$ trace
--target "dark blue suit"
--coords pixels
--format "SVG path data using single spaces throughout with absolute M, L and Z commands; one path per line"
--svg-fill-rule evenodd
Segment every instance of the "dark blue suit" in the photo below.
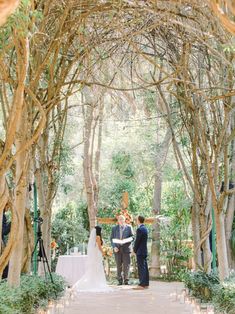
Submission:
M 142 224 L 137 228 L 136 239 L 134 245 L 134 252 L 136 253 L 137 259 L 138 270 L 139 278 L 140 283 L 138 284 L 141 286 L 149 286 L 149 274 L 147 260 L 147 256 L 148 254 L 147 249 L 148 231 L 146 227 Z

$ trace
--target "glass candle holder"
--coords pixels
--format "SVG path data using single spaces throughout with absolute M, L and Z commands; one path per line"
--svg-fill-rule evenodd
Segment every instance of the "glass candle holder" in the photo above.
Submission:
M 64 314 L 64 305 L 63 301 L 58 301 L 60 302 L 57 302 L 56 307 L 56 309 L 55 313 L 58 314 Z
M 176 292 L 175 292 L 173 293 L 172 294 L 172 301 L 177 301 L 177 297 L 178 297 Z
M 207 307 L 207 314 L 214 314 L 215 313 L 215 309 L 213 305 L 212 304 L 208 304 Z
M 185 303 L 188 304 L 192 303 L 190 302 L 190 298 L 187 294 L 185 298 Z

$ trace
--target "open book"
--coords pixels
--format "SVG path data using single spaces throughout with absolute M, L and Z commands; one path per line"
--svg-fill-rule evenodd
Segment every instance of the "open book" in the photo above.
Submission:
M 112 239 L 113 243 L 118 244 L 125 244 L 133 241 L 133 237 L 129 237 L 127 238 L 120 240 L 122 239 Z

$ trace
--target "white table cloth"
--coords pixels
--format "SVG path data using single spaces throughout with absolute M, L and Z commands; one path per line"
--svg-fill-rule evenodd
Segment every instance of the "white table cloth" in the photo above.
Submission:
M 56 273 L 62 276 L 66 281 L 71 286 L 77 282 L 83 275 L 85 273 L 87 260 L 87 255 L 61 255 L 63 256 L 59 256 L 56 268 Z

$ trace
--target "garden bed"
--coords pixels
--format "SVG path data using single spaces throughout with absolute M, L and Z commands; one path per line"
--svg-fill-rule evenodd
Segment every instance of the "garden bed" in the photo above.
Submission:
M 221 283 L 216 273 L 207 274 L 201 271 L 197 272 L 189 272 L 185 275 L 183 280 L 191 295 L 202 300 L 202 301 L 207 302 L 213 303 L 216 309 L 224 313 L 231 314 L 235 314 L 235 277 L 234 275 L 225 281 Z
M 54 300 L 61 297 L 63 293 L 65 288 L 65 284 L 64 280 L 59 276 L 53 273 L 53 284 L 49 279 L 46 282 L 43 277 L 26 275 L 22 276 L 21 281 L 20 287 L 16 288 L 10 288 L 6 281 L 0 281 L 0 313 L 15 314 L 21 314 L 23 313 L 28 314 L 35 313 L 37 308 L 46 308 L 50 300 Z

